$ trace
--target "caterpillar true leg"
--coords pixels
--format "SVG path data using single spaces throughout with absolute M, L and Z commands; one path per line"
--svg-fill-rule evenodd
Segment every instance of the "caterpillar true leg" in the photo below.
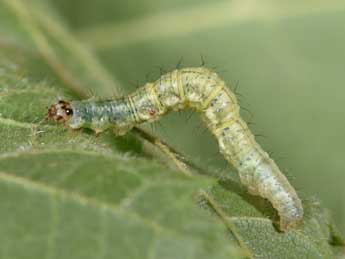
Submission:
M 61 101 L 49 108 L 48 117 L 56 121 L 65 123 L 74 129 L 83 127 L 90 128 L 98 132 L 102 131 L 108 128 L 113 128 L 118 135 L 124 134 L 136 125 L 141 123 L 154 121 L 169 111 L 187 108 L 191 108 L 199 112 L 205 124 L 218 141 L 220 151 L 228 161 L 236 167 L 239 172 L 241 181 L 251 193 L 267 198 L 278 211 L 280 218 L 280 229 L 285 231 L 295 226 L 303 220 L 303 207 L 294 189 L 272 159 L 261 148 L 255 140 L 247 125 L 241 118 L 239 114 L 239 107 L 235 96 L 225 85 L 224 81 L 215 73 L 203 67 L 175 70 L 162 76 L 157 81 L 147 84 L 128 96 L 112 100 L 102 101 L 94 101 L 90 100 L 69 102 Z

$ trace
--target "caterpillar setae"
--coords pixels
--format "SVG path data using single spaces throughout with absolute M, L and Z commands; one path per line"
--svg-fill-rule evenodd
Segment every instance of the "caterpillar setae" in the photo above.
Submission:
M 145 122 L 151 122 L 170 111 L 187 108 L 191 108 L 200 113 L 203 121 L 218 142 L 220 151 L 226 159 L 238 170 L 241 181 L 248 189 L 251 194 L 259 195 L 269 200 L 278 212 L 280 219 L 280 230 L 286 231 L 298 225 L 303 219 L 303 207 L 294 189 L 275 163 L 255 140 L 247 125 L 239 115 L 239 107 L 235 95 L 225 85 L 224 81 L 215 73 L 203 67 L 178 69 L 161 76 L 156 82 L 146 84 L 130 95 L 112 100 L 97 101 L 93 100 L 75 101 L 69 102 L 60 100 L 57 104 L 51 106 L 48 111 L 48 117 L 58 122 L 62 122 L 74 129 L 83 127 L 92 129 L 99 133 L 111 127 L 117 135 L 123 135 L 136 125 Z

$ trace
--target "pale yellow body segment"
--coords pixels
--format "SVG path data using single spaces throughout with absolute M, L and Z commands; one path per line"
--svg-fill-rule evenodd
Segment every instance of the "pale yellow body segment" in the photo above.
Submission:
M 280 229 L 286 230 L 298 224 L 303 218 L 303 210 L 301 202 L 293 188 L 272 159 L 270 159 L 267 153 L 263 151 L 248 128 L 247 124 L 243 121 L 239 114 L 239 107 L 235 95 L 225 85 L 224 81 L 219 78 L 217 74 L 203 67 L 197 68 L 188 68 L 177 70 L 164 75 L 150 86 L 155 90 L 149 94 L 155 94 L 158 96 L 152 98 L 160 102 L 159 114 L 161 115 L 172 109 L 180 109 L 186 107 L 193 108 L 200 113 L 203 120 L 210 131 L 214 135 L 218 141 L 220 151 L 224 156 L 239 172 L 242 183 L 247 187 L 251 194 L 259 195 L 269 200 L 277 210 L 280 216 Z

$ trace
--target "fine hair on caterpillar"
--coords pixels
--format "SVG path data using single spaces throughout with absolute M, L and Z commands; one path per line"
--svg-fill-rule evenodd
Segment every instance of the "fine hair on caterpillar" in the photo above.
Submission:
M 240 109 L 234 93 L 227 88 L 224 81 L 214 72 L 204 67 L 193 67 L 189 68 L 177 69 L 163 75 L 155 82 L 147 83 L 130 95 L 110 100 L 98 101 L 94 100 L 72 101 L 60 101 L 56 104 L 51 106 L 48 111 L 48 117 L 60 123 L 64 123 L 73 129 L 84 128 L 90 128 L 98 133 L 110 128 L 114 130 L 117 135 L 124 135 L 135 126 L 142 123 L 155 121 L 170 111 L 191 108 L 199 113 L 205 125 L 218 142 L 220 152 L 238 171 L 242 184 L 246 186 L 251 194 L 260 196 L 269 200 L 280 216 L 280 230 L 286 231 L 298 225 L 303 219 L 303 208 L 295 190 L 273 160 L 269 156 L 259 145 L 239 113 Z

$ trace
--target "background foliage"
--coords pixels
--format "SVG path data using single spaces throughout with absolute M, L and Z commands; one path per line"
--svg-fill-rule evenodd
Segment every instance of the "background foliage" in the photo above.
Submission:
M 344 62 L 344 36 L 341 32 L 344 21 L 345 4 L 341 1 L 324 2 L 292 1 L 287 4 L 271 1 L 142 1 L 34 1 L 2 0 L 0 4 L 0 118 L 1 154 L 0 162 L 1 232 L 4 239 L 0 252 L 1 258 L 109 258 L 115 255 L 121 258 L 226 258 L 230 256 L 260 258 L 331 258 L 335 249 L 328 244 L 340 245 L 342 241 L 324 210 L 319 208 L 318 199 L 329 209 L 341 229 L 345 228 L 345 199 L 342 151 L 345 140 L 343 136 L 345 123 L 342 119 L 344 98 L 342 83 Z M 203 128 L 196 116 L 171 114 L 154 128 L 154 132 L 198 164 L 217 175 L 228 176 L 219 182 L 203 177 L 188 178 L 167 169 L 147 158 L 142 145 L 132 137 L 114 140 L 110 133 L 97 139 L 87 132 L 71 133 L 60 127 L 39 123 L 44 117 L 46 107 L 62 95 L 75 98 L 91 91 L 93 95 L 104 96 L 124 94 L 134 90 L 137 84 L 156 79 L 162 71 L 172 69 L 183 58 L 182 66 L 200 65 L 200 54 L 204 57 L 207 66 L 215 69 L 233 86 L 238 85 L 240 104 L 250 112 L 243 111 L 243 117 L 252 122 L 251 129 L 256 133 L 267 137 L 257 139 L 272 155 L 306 200 L 307 218 L 304 228 L 285 235 L 276 231 L 269 220 L 276 220 L 275 213 L 266 202 L 246 194 L 237 183 L 236 173 L 217 154 L 216 143 Z M 139 158 L 123 154 L 123 150 L 143 156 Z M 194 205 L 196 199 L 204 210 Z

